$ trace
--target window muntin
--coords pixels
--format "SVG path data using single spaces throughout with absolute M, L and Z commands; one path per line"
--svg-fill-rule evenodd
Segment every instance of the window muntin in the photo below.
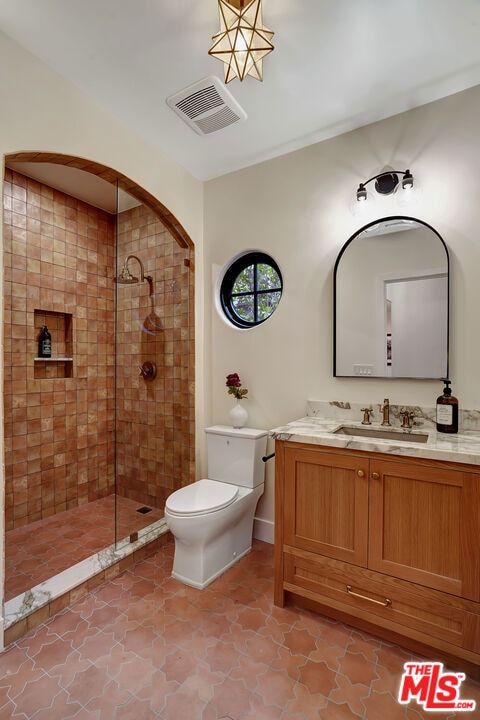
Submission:
M 278 306 L 282 295 L 283 285 L 281 273 L 275 261 L 265 253 L 257 252 L 249 252 L 234 260 L 225 273 L 220 290 L 221 305 L 228 319 L 236 326 L 242 328 L 254 327 L 269 318 Z

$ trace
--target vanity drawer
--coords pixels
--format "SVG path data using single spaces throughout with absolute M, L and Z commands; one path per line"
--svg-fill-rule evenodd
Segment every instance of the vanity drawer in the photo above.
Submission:
M 436 646 L 443 650 L 448 644 L 480 654 L 480 617 L 476 603 L 469 603 L 447 594 L 426 590 L 407 582 L 325 557 L 316 557 L 286 548 L 284 556 L 284 590 L 291 592 L 342 612 L 427 644 Z

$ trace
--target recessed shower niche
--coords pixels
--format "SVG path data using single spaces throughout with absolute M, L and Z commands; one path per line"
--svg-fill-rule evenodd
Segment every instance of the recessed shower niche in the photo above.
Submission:
M 63 377 L 68 378 L 72 377 L 73 367 L 72 322 L 72 314 L 38 309 L 34 309 L 34 338 L 31 346 L 35 351 L 34 366 L 34 375 L 35 379 Z M 38 344 L 38 339 L 44 325 L 47 327 L 52 337 L 52 353 L 50 358 L 39 357 Z
M 194 276 L 193 245 L 179 223 L 158 200 L 128 179 L 103 166 L 66 156 L 6 157 L 3 200 L 4 318 L 4 382 L 3 386 L 5 457 L 5 643 L 14 641 L 29 628 L 35 627 L 34 612 L 42 621 L 60 607 L 68 606 L 72 577 L 87 586 L 95 573 L 111 574 L 110 563 L 127 567 L 134 557 L 166 538 L 163 511 L 167 495 L 194 479 L 194 451 L 193 316 Z M 137 257 L 149 282 L 116 283 L 126 258 Z M 51 335 L 51 358 L 39 358 L 38 341 L 42 326 L 46 324 Z M 93 195 L 87 199 L 75 191 L 76 169 Z M 139 370 L 147 362 L 156 364 L 157 376 L 147 383 Z M 70 587 L 66 594 L 61 593 L 63 575 Z M 139 275 L 137 266 L 131 262 L 130 269 Z M 145 507 L 152 508 L 148 514 L 138 511 Z

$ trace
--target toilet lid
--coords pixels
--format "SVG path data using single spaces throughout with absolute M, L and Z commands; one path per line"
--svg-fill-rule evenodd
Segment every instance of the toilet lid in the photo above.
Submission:
M 237 486 L 227 484 L 207 479 L 202 479 L 176 491 L 166 499 L 166 508 L 170 513 L 178 515 L 198 515 L 213 512 L 225 507 L 232 503 L 238 494 L 239 491 Z

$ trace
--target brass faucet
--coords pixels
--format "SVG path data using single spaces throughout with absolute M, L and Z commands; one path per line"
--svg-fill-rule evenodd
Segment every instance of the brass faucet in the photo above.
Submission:
M 414 416 L 414 412 L 408 410 L 404 410 L 400 412 L 400 416 L 402 417 L 402 423 L 401 427 L 404 428 L 411 429 L 413 423 L 412 423 Z
M 362 408 L 361 410 L 364 414 L 363 421 L 362 419 L 362 424 L 366 425 L 370 425 L 371 424 L 370 415 L 374 414 L 372 408 Z
M 383 417 L 382 426 L 391 426 L 389 419 L 390 408 L 389 403 L 389 399 L 385 398 L 381 407 L 381 412 L 383 413 Z

